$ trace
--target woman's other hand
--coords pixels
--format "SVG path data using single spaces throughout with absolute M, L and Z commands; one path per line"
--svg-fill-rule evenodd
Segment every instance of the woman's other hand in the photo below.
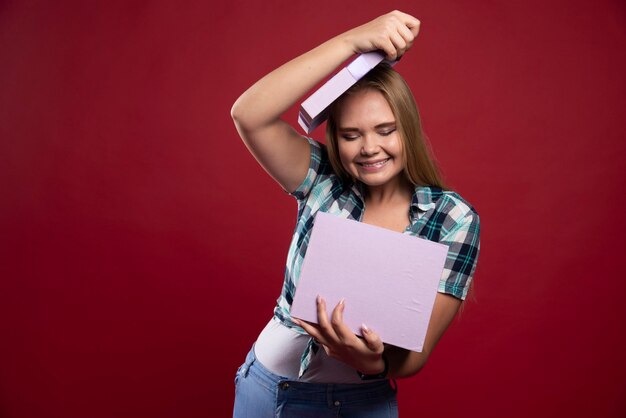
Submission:
M 419 32 L 420 25 L 420 21 L 411 15 L 396 10 L 381 16 L 367 23 L 348 31 L 341 35 L 352 47 L 354 53 L 362 53 L 377 50 L 383 50 L 389 60 L 395 60 L 400 58 L 412 45 Z
M 381 338 L 364 324 L 362 328 L 363 338 L 357 337 L 343 321 L 343 314 L 346 302 L 342 299 L 333 310 L 329 320 L 324 299 L 318 296 L 317 303 L 318 324 L 312 324 L 296 319 L 292 320 L 301 327 L 321 345 L 329 356 L 337 359 L 366 374 L 377 374 L 382 372 L 385 367 L 382 357 L 384 346 Z

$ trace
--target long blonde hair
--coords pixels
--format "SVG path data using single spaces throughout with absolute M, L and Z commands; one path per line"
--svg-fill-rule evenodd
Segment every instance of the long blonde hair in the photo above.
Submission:
M 389 105 L 396 120 L 396 128 L 402 140 L 405 159 L 404 175 L 415 186 L 434 186 L 446 189 L 440 173 L 422 129 L 418 108 L 409 87 L 401 75 L 386 64 L 380 64 L 360 80 L 331 105 L 326 130 L 326 142 L 328 146 L 329 159 L 334 170 L 344 181 L 353 180 L 339 160 L 337 130 L 337 114 L 344 98 L 364 89 L 373 89 L 382 93 Z

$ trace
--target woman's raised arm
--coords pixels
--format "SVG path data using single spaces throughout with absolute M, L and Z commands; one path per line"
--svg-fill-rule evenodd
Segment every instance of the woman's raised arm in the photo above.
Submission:
M 288 124 L 281 119 L 281 115 L 352 55 L 379 49 L 384 51 L 389 59 L 397 59 L 411 46 L 419 30 L 420 21 L 402 12 L 394 11 L 328 40 L 310 51 L 290 61 L 263 77 L 240 96 L 232 107 L 231 114 L 241 138 L 262 167 L 288 192 L 294 191 L 305 178 L 309 166 L 310 148 L 305 138 L 300 135 Z

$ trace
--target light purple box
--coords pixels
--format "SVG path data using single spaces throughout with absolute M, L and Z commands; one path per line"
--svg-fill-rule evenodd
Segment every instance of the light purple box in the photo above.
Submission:
M 344 322 L 356 334 L 361 336 L 361 327 L 363 323 L 380 335 L 384 342 L 413 351 L 421 352 L 448 249 L 446 245 L 424 239 L 324 213 L 317 213 L 315 222 L 291 310 L 291 315 L 304 320 L 317 323 L 316 297 L 320 295 L 325 299 L 329 316 L 341 298 L 345 298 Z

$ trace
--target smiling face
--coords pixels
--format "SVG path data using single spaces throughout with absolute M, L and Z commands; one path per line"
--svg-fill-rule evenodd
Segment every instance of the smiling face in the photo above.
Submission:
M 423 133 L 418 109 L 409 86 L 399 73 L 386 64 L 380 64 L 368 73 L 330 106 L 326 130 L 326 141 L 330 163 L 334 171 L 343 182 L 349 183 L 356 179 L 371 187 L 404 183 L 411 192 L 416 185 L 426 185 L 446 189 Z
M 347 173 L 352 177 L 370 187 L 391 186 L 400 185 L 404 179 L 405 156 L 403 150 L 402 139 L 399 132 L 396 128 L 396 119 L 387 101 L 381 92 L 367 88 L 359 91 L 343 99 L 336 117 L 336 135 L 339 160 Z

